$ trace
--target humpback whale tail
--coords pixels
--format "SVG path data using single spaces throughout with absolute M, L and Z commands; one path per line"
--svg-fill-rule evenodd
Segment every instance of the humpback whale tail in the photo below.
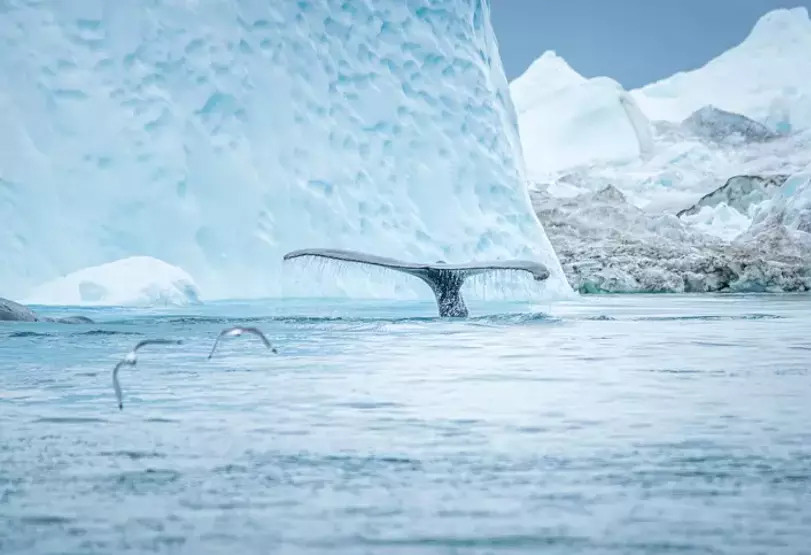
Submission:
M 520 260 L 514 260 L 449 264 L 442 262 L 432 264 L 414 263 L 354 251 L 331 249 L 306 249 L 289 252 L 284 257 L 284 261 L 305 257 L 317 258 L 369 265 L 402 272 L 419 278 L 431 288 L 435 296 L 440 317 L 467 317 L 468 311 L 461 293 L 461 288 L 466 278 L 494 271 L 510 270 L 527 272 L 537 281 L 547 280 L 549 272 L 545 266 L 536 262 Z

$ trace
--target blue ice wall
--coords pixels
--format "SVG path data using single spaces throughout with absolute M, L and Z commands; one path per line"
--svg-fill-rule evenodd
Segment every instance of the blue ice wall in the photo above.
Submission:
M 246 0 L 225 2 L 210 0 L 6 0 L 0 3 L 0 227 L 0 294 L 18 297 L 39 283 L 74 270 L 132 255 L 150 255 L 186 269 L 196 280 L 205 298 L 283 295 L 281 255 L 302 247 L 352 248 L 405 259 L 459 261 L 488 258 L 529 257 L 546 263 L 553 271 L 547 291 L 567 291 L 557 259 L 529 204 L 515 119 L 485 1 L 379 0 Z M 347 282 L 321 293 L 368 294 L 370 284 Z

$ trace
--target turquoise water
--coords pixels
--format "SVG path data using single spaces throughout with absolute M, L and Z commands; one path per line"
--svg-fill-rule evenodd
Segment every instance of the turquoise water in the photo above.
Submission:
M 811 537 L 811 299 L 807 296 L 606 296 L 536 307 L 470 303 L 474 318 L 458 321 L 437 319 L 432 304 L 310 301 L 223 303 L 168 311 L 40 309 L 45 314 L 85 314 L 100 321 L 95 325 L 0 324 L 0 553 L 100 553 L 595 553 L 810 553 Z M 183 346 L 143 348 L 136 368 L 123 368 L 124 411 L 117 410 L 111 383 L 111 368 L 137 341 L 150 337 L 181 338 Z M 228 340 L 210 362 L 205 358 L 219 330 L 236 322 L 261 327 L 280 351 L 273 356 L 253 336 Z

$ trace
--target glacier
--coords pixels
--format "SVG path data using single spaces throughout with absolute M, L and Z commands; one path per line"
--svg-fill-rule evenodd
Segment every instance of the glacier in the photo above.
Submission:
M 811 20 L 806 9 L 775 10 L 761 18 L 745 41 L 695 71 L 681 73 L 634 91 L 624 91 L 615 81 L 610 89 L 599 85 L 605 78 L 584 78 L 553 52 L 545 53 L 521 76 L 510 84 L 518 116 L 534 205 L 572 286 L 582 292 L 811 291 L 811 188 L 808 184 L 811 170 L 811 86 L 805 78 L 811 74 Z M 617 98 L 632 97 L 637 117 L 651 133 L 645 141 L 629 131 L 634 123 L 617 109 Z M 555 117 L 537 118 L 532 112 L 541 97 L 550 103 L 542 109 L 558 113 Z M 594 106 L 614 106 L 609 119 Z
M 488 0 L 346 2 L 334 0 L 207 2 L 194 0 L 40 1 L 8 0 L 0 3 L 0 73 L 14 77 L 0 82 L 0 240 L 5 258 L 0 270 L 0 289 L 6 297 L 25 298 L 39 285 L 80 270 L 135 256 L 154 257 L 193 276 L 203 299 L 307 294 L 368 296 L 422 294 L 420 285 L 367 279 L 323 279 L 316 285 L 289 281 L 281 262 L 284 252 L 307 247 L 348 248 L 415 261 L 530 258 L 545 264 L 553 274 L 544 286 L 547 296 L 568 295 L 570 290 L 549 240 L 531 207 L 515 113 L 490 20 Z
M 800 220 L 792 209 L 785 212 L 775 209 L 778 215 L 765 214 L 761 224 L 747 226 L 733 237 L 720 237 L 671 214 L 647 212 L 635 206 L 615 187 L 608 185 L 602 189 L 570 197 L 555 197 L 542 188 L 531 193 L 536 209 L 563 264 L 564 270 L 572 286 L 581 293 L 606 293 L 802 292 L 811 290 L 811 235 L 791 225 Z

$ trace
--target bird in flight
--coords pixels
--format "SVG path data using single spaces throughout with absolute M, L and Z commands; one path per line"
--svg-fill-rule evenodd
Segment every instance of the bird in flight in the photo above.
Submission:
M 118 376 L 119 370 L 124 366 L 136 366 L 137 362 L 136 354 L 138 350 L 147 345 L 167 345 L 172 344 L 179 345 L 183 342 L 179 340 L 155 339 L 149 339 L 138 342 L 135 346 L 124 358 L 115 365 L 112 375 L 114 389 L 118 403 L 119 409 L 123 411 L 122 393 Z
M 225 337 L 236 337 L 246 333 L 253 334 L 260 338 L 266 347 L 274 353 L 278 352 L 276 348 L 273 347 L 262 331 L 254 327 L 249 327 L 235 326 L 226 329 L 221 332 L 216 339 L 208 358 L 211 359 L 221 339 Z

